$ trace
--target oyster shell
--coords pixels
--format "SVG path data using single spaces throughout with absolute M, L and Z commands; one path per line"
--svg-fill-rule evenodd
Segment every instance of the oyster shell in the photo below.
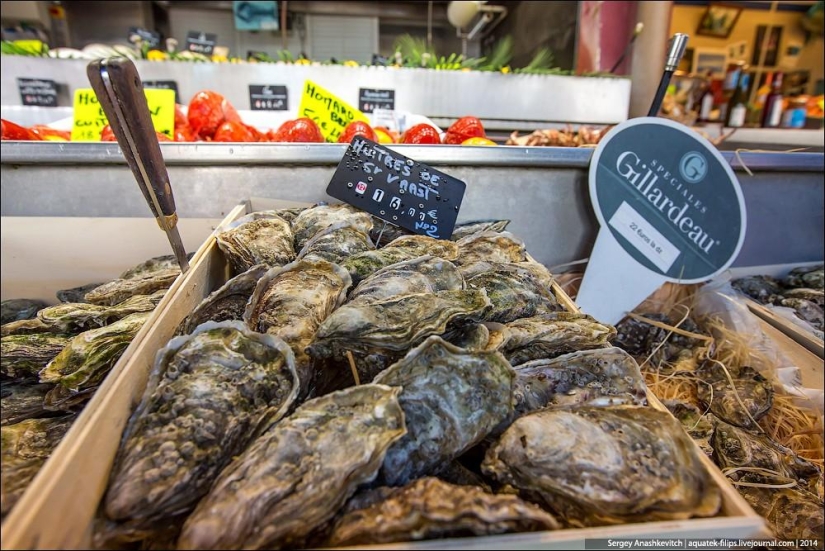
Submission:
M 179 268 L 171 268 L 136 275 L 126 279 L 118 279 L 104 284 L 87 293 L 85 298 L 89 303 L 94 304 L 111 306 L 116 305 L 136 295 L 151 295 L 160 290 L 169 288 L 180 274 Z
M 480 261 L 507 263 L 522 262 L 527 260 L 525 246 L 522 240 L 508 232 L 483 231 L 466 236 L 456 242 L 459 247 L 459 253 L 458 264 L 465 265 Z
M 646 386 L 638 365 L 632 357 L 619 348 L 612 347 L 570 353 L 547 360 L 534 360 L 515 367 L 516 377 L 514 393 L 516 414 L 521 415 L 551 405 L 556 406 L 582 404 L 593 406 L 633 405 L 641 406 L 647 405 Z
M 340 222 L 355 229 L 368 236 L 373 226 L 372 215 L 346 204 L 336 204 L 334 205 L 319 205 L 302 211 L 292 222 L 292 229 L 294 236 L 294 249 L 299 252 L 311 238 L 326 228 Z
M 732 287 L 761 303 L 767 303 L 772 296 L 777 295 L 781 293 L 781 285 L 775 278 L 768 276 L 760 276 L 756 275 L 737 279 L 731 282 Z
M 181 324 L 178 334 L 191 334 L 195 328 L 207 321 L 213 321 L 217 322 L 233 320 L 242 320 L 245 308 L 258 282 L 271 267 L 263 264 L 259 264 L 232 278 L 219 288 L 204 299 L 187 317 Z
M 5 425 L 18 423 L 27 419 L 49 417 L 53 415 L 44 408 L 44 398 L 52 385 L 32 384 L 24 384 L 4 382 L 0 384 L 0 425 Z
M 822 290 L 825 283 L 825 271 L 822 264 L 810 267 L 799 267 L 790 271 L 784 282 L 786 286 L 793 288 L 805 287 L 815 289 Z
M 520 264 L 512 263 L 484 263 L 486 269 L 475 275 L 466 278 L 467 288 L 485 289 L 493 307 L 485 315 L 485 321 L 507 323 L 517 319 L 549 313 L 562 309 L 551 290 L 552 278 L 540 265 L 525 262 Z
M 452 345 L 433 335 L 376 377 L 373 383 L 404 387 L 398 399 L 405 414 L 407 434 L 389 448 L 379 477 L 389 486 L 403 485 L 419 477 L 430 474 L 480 441 L 513 412 L 513 381 L 515 374 L 506 359 L 498 352 L 467 351 Z
M 474 221 L 457 224 L 454 228 L 451 238 L 452 241 L 457 241 L 465 237 L 478 233 L 487 231 L 496 232 L 503 232 L 509 224 L 510 220 L 487 220 L 483 221 Z
M 439 479 L 449 483 L 461 486 L 475 486 L 480 488 L 489 493 L 493 493 L 487 482 L 478 474 L 465 466 L 457 459 L 450 462 L 445 466 L 437 471 L 436 475 Z
M 788 541 L 816 541 L 821 542 L 825 528 L 825 517 L 822 500 L 812 493 L 796 488 L 772 488 L 737 486 L 737 490 L 753 508 L 755 512 L 766 519 L 769 528 L 777 539 Z M 766 484 L 776 483 L 771 480 L 752 474 L 746 474 L 740 481 L 749 483 Z
M 253 213 L 240 218 L 229 224 L 216 235 L 217 244 L 226 256 L 236 274 L 243 273 L 258 264 L 265 264 L 272 267 L 282 266 L 294 260 L 293 237 L 290 225 L 287 221 L 274 214 Z
M 46 333 L 29 334 L 13 335 L 0 338 L 0 373 L 9 377 L 18 379 L 31 378 L 36 378 L 38 374 L 54 357 L 58 355 L 69 342 L 71 337 Z
M 96 388 L 118 360 L 120 356 L 149 317 L 151 313 L 135 313 L 107 326 L 87 331 L 72 338 L 62 351 L 40 372 L 40 382 L 58 384 L 73 392 Z
M 309 207 L 288 207 L 286 208 L 277 209 L 270 211 L 258 211 L 261 212 L 270 212 L 280 217 L 291 224 L 295 218 Z
M 419 293 L 434 293 L 438 291 L 453 290 L 459 290 L 465 288 L 463 276 L 451 262 L 431 256 L 426 255 L 409 260 L 396 263 L 380 269 L 364 279 L 353 289 L 349 296 L 349 301 L 376 301 L 396 296 Z
M 738 368 L 729 367 L 728 370 L 735 386 L 731 387 L 724 368 L 718 361 L 704 361 L 695 372 L 697 383 L 697 396 L 702 407 L 721 419 L 737 426 L 759 430 L 754 422 L 765 416 L 773 405 L 774 391 L 772 384 L 754 369 L 748 366 L 742 366 Z M 740 400 L 748 410 L 743 410 Z
M 773 471 L 785 477 L 804 480 L 816 478 L 822 473 L 816 465 L 800 457 L 791 450 L 775 442 L 766 436 L 754 434 L 725 422 L 717 418 L 713 418 L 713 433 L 711 439 L 714 460 L 721 469 L 741 467 L 754 467 Z M 729 476 L 735 480 L 739 478 L 735 473 Z
M 339 263 L 350 256 L 366 251 L 374 250 L 375 247 L 367 234 L 360 229 L 349 225 L 349 221 L 344 220 L 336 223 L 318 232 L 306 242 L 297 257 L 299 259 L 315 260 L 320 259 L 335 263 Z
M 627 522 L 683 519 L 716 515 L 721 505 L 721 493 L 702 464 L 697 450 L 676 420 L 668 413 L 644 407 L 577 407 L 552 408 L 535 412 L 516 420 L 488 451 L 482 466 L 484 472 L 505 484 L 510 484 L 544 502 L 571 526 L 594 526 Z
M 370 238 L 377 248 L 380 248 L 382 244 L 386 246 L 392 241 L 402 236 L 415 235 L 414 233 L 376 217 L 372 215 L 373 226 L 369 234 Z
M 786 299 L 800 299 L 814 303 L 821 309 L 825 304 L 825 291 L 818 289 L 820 290 L 805 288 L 796 288 L 794 289 L 790 289 L 783 291 L 782 296 Z
M 468 350 L 479 351 L 487 351 L 490 340 L 490 331 L 484 324 L 472 323 L 467 324 L 462 324 L 457 328 L 448 331 L 442 335 L 443 339 L 456 347 Z M 490 350 L 496 350 L 493 346 Z
M 97 388 L 95 387 L 79 391 L 75 391 L 58 384 L 53 386 L 46 395 L 44 401 L 44 408 L 48 411 L 56 413 L 59 412 L 67 413 L 80 411 L 92 397 Z
M 793 308 L 797 316 L 807 322 L 820 332 L 825 328 L 825 316 L 822 308 L 815 303 L 809 300 L 798 298 L 782 298 L 777 302 L 782 306 Z
M 381 501 L 369 507 L 347 513 L 336 522 L 328 542 L 328 546 L 352 546 L 453 537 L 482 536 L 518 532 L 553 530 L 559 527 L 557 521 L 547 512 L 512 495 L 492 495 L 477 487 L 453 485 L 435 478 L 428 477 L 416 481 L 402 488 L 395 489 Z
M 179 270 L 179 265 L 175 255 L 165 255 L 151 258 L 127 270 L 120 275 L 120 279 L 130 279 L 138 277 L 143 277 L 150 274 L 162 272 L 169 270 Z M 187 253 L 187 259 L 191 260 L 195 253 Z
M 276 549 L 300 545 L 313 529 L 329 521 L 360 485 L 372 481 L 383 461 L 387 448 L 405 434 L 404 413 L 397 398 L 401 389 L 368 383 L 307 401 L 293 413 L 259 437 L 221 473 L 209 492 L 185 523 L 178 545 L 181 549 Z
M 62 303 L 85 303 L 86 301 L 85 295 L 90 291 L 104 284 L 106 282 L 100 282 L 98 283 L 92 283 L 68 289 L 58 290 L 56 294 L 57 299 Z
M 428 255 L 450 261 L 454 261 L 458 256 L 459 249 L 457 243 L 419 235 L 400 236 L 381 249 L 359 253 L 343 261 L 341 265 L 348 270 L 355 285 L 371 274 L 384 267 L 400 262 L 413 259 L 424 255 Z
M 700 448 L 708 457 L 712 457 L 712 448 L 710 444 L 710 438 L 713 431 L 713 427 L 710 420 L 695 406 L 689 403 L 676 400 L 665 400 L 662 403 L 674 416 L 682 425 L 683 429 L 687 432 Z
M 287 345 L 276 337 L 252 332 L 239 321 L 205 322 L 190 335 L 173 339 L 159 353 L 142 400 L 129 420 L 104 500 L 105 515 L 112 520 L 129 521 L 140 525 L 191 509 L 207 491 L 224 466 L 252 440 L 256 431 L 261 432 L 288 414 L 296 401 L 299 385 L 293 354 Z
M 616 326 L 617 334 L 612 344 L 623 349 L 633 356 L 639 358 L 651 357 L 652 365 L 667 368 L 680 361 L 691 359 L 695 354 L 694 350 L 702 345 L 701 340 L 675 333 L 669 334 L 668 330 L 652 325 L 644 321 L 627 317 Z M 673 326 L 679 320 L 671 320 L 667 315 L 658 313 L 645 313 L 643 316 L 654 321 L 658 321 Z M 694 333 L 701 334 L 701 330 L 689 317 L 681 324 L 680 328 Z
M 4 517 L 14 506 L 48 457 L 63 437 L 74 420 L 74 416 L 45 419 L 30 419 L 0 428 L 0 438 L 2 438 L 2 468 L 0 472 L 0 517 Z
M 166 289 L 162 289 L 149 295 L 139 295 L 133 296 L 114 306 L 103 306 L 85 303 L 66 303 L 46 308 L 37 313 L 37 318 L 49 327 L 50 331 L 54 333 L 76 334 L 88 330 L 101 327 L 132 314 L 153 311 L 166 293 Z
M 45 302 L 39 300 L 27 299 L 12 299 L 8 300 L 3 300 L 0 304 L 0 323 L 5 324 L 16 321 L 26 320 L 34 318 L 37 312 L 41 309 L 47 306 Z
M 567 312 L 552 312 L 539 316 L 517 319 L 506 324 L 509 336 L 501 347 L 501 351 L 513 366 L 537 359 L 547 359 L 570 352 L 603 347 L 616 336 L 616 330 L 613 326 L 600 323 L 589 315 Z
M 16 335 L 34 333 L 40 333 L 49 332 L 51 328 L 35 317 L 34 319 L 14 321 L 4 324 L 0 327 L 0 336 L 4 337 L 11 335 Z
M 337 362 L 346 362 L 346 351 L 351 351 L 356 357 L 356 365 L 361 382 L 368 381 L 415 346 L 430 336 L 444 333 L 450 323 L 478 321 L 490 302 L 483 290 L 458 290 L 407 295 L 369 302 L 358 302 L 348 303 L 337 309 L 320 325 L 308 350 L 310 355 L 318 359 L 334 358 Z M 350 371 L 341 369 L 326 375 L 336 382 L 347 381 L 346 385 L 351 384 Z

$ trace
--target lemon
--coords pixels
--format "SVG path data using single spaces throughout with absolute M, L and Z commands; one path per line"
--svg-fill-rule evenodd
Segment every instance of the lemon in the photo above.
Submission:
M 391 136 L 382 130 L 378 129 L 373 129 L 378 139 L 378 143 L 385 144 L 390 144 L 394 143 L 394 142 Z
M 495 142 L 486 138 L 478 137 L 472 137 L 462 142 L 461 145 L 466 146 L 493 146 L 497 145 Z
M 165 60 L 169 57 L 167 53 L 159 50 L 151 50 L 147 52 L 147 60 Z

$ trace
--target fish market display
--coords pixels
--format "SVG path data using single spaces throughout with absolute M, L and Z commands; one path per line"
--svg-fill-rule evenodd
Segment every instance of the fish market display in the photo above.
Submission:
M 300 545 L 313 529 L 328 521 L 361 484 L 374 481 L 388 448 L 406 433 L 404 417 L 398 398 L 401 389 L 374 384 L 367 384 L 335 392 L 306 402 L 293 413 L 259 437 L 221 473 L 209 492 L 185 523 L 178 545 L 181 549 L 280 549 Z
M 509 484 L 545 503 L 570 526 L 594 526 L 640 520 L 672 520 L 716 515 L 721 505 L 721 492 L 702 465 L 697 450 L 676 420 L 667 413 L 644 407 L 580 407 L 552 408 L 531 413 L 515 421 L 489 450 L 483 464 L 483 471 L 502 483 Z
M 404 359 L 386 369 L 374 379 L 374 383 L 403 387 L 399 400 L 405 414 L 407 433 L 388 450 L 381 472 L 381 479 L 387 484 L 393 486 L 403 485 L 426 474 L 430 474 L 481 440 L 512 412 L 513 370 L 502 355 L 496 352 L 468 352 L 447 343 L 437 336 L 432 336 L 407 354 Z
M 104 503 L 105 513 L 109 519 L 140 524 L 153 521 L 191 509 L 206 492 L 222 468 L 246 447 L 256 431 L 262 431 L 288 414 L 297 399 L 299 383 L 291 349 L 277 337 L 251 332 L 241 322 L 201 324 L 191 335 L 175 338 L 160 352 L 143 398 L 129 422 Z
M 259 264 L 240 274 L 230 279 L 226 283 L 203 300 L 182 323 L 179 333 L 188 334 L 201 324 L 207 321 L 213 321 L 217 322 L 242 319 L 245 308 L 258 282 L 271 267 L 263 264 Z
M 550 312 L 540 316 L 520 318 L 506 324 L 508 337 L 501 347 L 501 351 L 513 366 L 537 359 L 548 359 L 563 354 L 576 351 L 602 347 L 615 338 L 617 330 L 612 326 L 600 323 L 588 315 L 568 312 Z
M 475 487 L 458 486 L 441 481 L 436 478 L 422 478 L 404 487 L 395 489 L 385 495 L 376 503 L 366 508 L 352 511 L 344 515 L 336 522 L 328 541 L 328 546 L 353 546 L 461 536 L 481 536 L 517 532 L 526 532 L 558 529 L 558 524 L 552 516 L 538 507 L 528 503 L 513 495 L 494 495 Z
M 253 213 L 238 219 L 230 224 L 217 235 L 217 241 L 218 245 L 227 257 L 235 273 L 239 274 L 248 270 L 258 264 L 263 264 L 273 267 L 283 266 L 295 259 L 295 253 L 292 246 L 293 234 L 289 223 L 270 211 L 262 213 Z

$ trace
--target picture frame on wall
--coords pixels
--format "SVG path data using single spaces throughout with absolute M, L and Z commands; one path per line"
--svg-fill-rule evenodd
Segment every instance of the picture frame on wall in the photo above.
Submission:
M 710 72 L 712 78 L 723 78 L 725 74 L 728 60 L 727 49 L 723 48 L 695 48 L 693 56 L 692 69 L 695 74 L 704 75 Z
M 759 25 L 757 28 L 754 42 L 753 55 L 751 61 L 751 65 L 758 66 L 762 60 L 762 48 L 765 41 L 765 34 L 769 32 L 765 49 L 766 50 L 763 67 L 776 67 L 779 55 L 783 28 L 780 26 L 771 26 L 770 28 L 766 25 Z
M 695 34 L 725 39 L 729 37 L 744 8 L 734 4 L 713 2 L 709 5 L 701 18 Z

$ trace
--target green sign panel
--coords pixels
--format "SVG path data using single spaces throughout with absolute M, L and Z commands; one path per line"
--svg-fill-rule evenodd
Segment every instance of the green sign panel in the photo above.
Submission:
M 603 231 L 608 230 L 626 253 L 644 267 L 668 280 L 689 283 L 707 280 L 728 267 L 736 257 L 744 240 L 746 221 L 744 201 L 739 184 L 731 168 L 712 144 L 687 127 L 665 119 L 645 117 L 629 120 L 610 131 L 594 153 L 590 168 L 590 194 L 594 209 Z

